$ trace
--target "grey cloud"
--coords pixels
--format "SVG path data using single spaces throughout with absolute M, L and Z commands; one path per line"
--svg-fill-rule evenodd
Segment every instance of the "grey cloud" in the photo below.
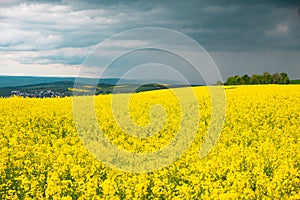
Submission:
M 300 19 L 299 15 L 292 16 L 292 13 L 297 3 L 293 1 L 289 4 L 278 1 L 273 2 L 269 1 L 259 1 L 251 4 L 241 3 L 241 1 L 230 1 L 225 4 L 219 1 L 212 1 L 208 2 L 200 1 L 189 1 L 185 2 L 165 1 L 164 2 L 154 1 L 149 2 L 143 1 L 113 1 L 108 3 L 107 1 L 80 1 L 59 1 L 61 5 L 66 5 L 69 10 L 58 13 L 51 20 L 51 13 L 47 14 L 43 13 L 36 18 L 25 18 L 20 22 L 20 26 L 26 29 L 32 28 L 51 31 L 63 37 L 62 43 L 58 44 L 59 47 L 66 45 L 80 46 L 85 44 L 89 45 L 94 44 L 110 36 L 110 34 L 129 29 L 146 26 L 157 26 L 171 28 L 185 33 L 199 41 L 209 50 L 226 50 L 232 51 L 271 48 L 277 47 L 288 48 L 291 44 L 296 49 L 295 42 L 289 43 L 290 40 L 299 41 L 299 31 L 297 23 Z M 281 23 L 286 23 L 289 27 L 289 31 L 286 35 L 267 34 L 269 30 L 274 29 Z M 6 19 L 10 24 L 13 20 Z
M 277 40 L 277 47 L 288 48 L 290 44 L 286 41 L 295 40 L 299 40 L 299 33 L 295 27 L 300 20 L 299 16 L 292 16 L 295 9 L 292 5 L 285 5 L 280 8 L 280 4 L 272 4 L 271 2 L 267 2 L 254 4 L 241 4 L 240 1 L 230 1 L 226 4 L 206 3 L 199 3 L 194 5 L 185 2 L 181 2 L 172 5 L 173 8 L 164 13 L 165 18 L 172 19 L 175 23 L 180 25 L 179 30 L 189 29 L 190 30 L 202 28 L 206 30 L 205 32 L 191 31 L 187 34 L 199 41 L 207 48 L 210 50 L 220 50 L 231 51 L 265 49 L 272 49 L 274 40 Z M 279 38 L 275 35 L 266 35 L 266 32 L 271 29 L 276 27 L 276 25 L 287 22 L 289 20 L 290 31 L 287 35 L 283 35 Z M 282 42 L 279 45 L 278 41 Z
M 52 50 L 68 48 L 83 48 L 95 45 L 114 34 L 130 29 L 151 26 L 165 27 L 185 33 L 197 41 L 211 52 L 225 52 L 224 56 L 218 57 L 228 61 L 219 63 L 229 70 L 230 57 L 228 52 L 246 52 L 269 51 L 275 50 L 283 52 L 287 51 L 300 52 L 300 1 L 294 0 L 289 1 L 271 0 L 258 1 L 258 0 L 250 1 L 231 0 L 225 1 L 221 0 L 203 1 L 194 0 L 186 1 L 161 1 L 157 0 L 151 1 L 127 0 L 123 1 L 117 0 L 108 1 L 100 0 L 57 0 L 53 1 L 43 0 L 30 0 L 24 1 L 14 0 L 0 1 L 0 9 L 13 9 L 6 12 L 0 12 L 0 32 L 6 32 L 6 34 L 0 34 L 0 52 L 19 51 L 37 51 Z M 58 54 L 50 55 L 39 55 L 28 62 L 40 59 L 49 63 L 78 64 L 84 55 L 64 56 L 62 51 Z M 19 6 L 23 6 L 24 12 L 20 11 Z M 275 55 L 280 59 L 280 53 Z M 270 55 L 269 59 L 276 59 Z M 294 68 L 295 64 L 289 64 Z M 263 58 L 257 56 L 258 60 Z M 29 11 L 25 9 L 33 9 Z M 159 42 L 159 37 L 156 42 Z

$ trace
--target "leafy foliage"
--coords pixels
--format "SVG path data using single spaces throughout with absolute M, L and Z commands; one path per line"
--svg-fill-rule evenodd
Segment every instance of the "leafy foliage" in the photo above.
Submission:
M 266 72 L 261 75 L 259 74 L 254 74 L 250 77 L 246 74 L 240 77 L 241 76 L 237 75 L 228 78 L 224 85 L 240 85 L 259 84 L 289 84 L 290 82 L 288 75 L 285 73 L 279 73 L 281 74 L 275 73 L 272 76 L 270 73 Z

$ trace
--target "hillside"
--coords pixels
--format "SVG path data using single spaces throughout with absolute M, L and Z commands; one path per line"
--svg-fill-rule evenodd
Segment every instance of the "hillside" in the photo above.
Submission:
M 0 97 L 9 97 L 14 95 L 18 96 L 43 98 L 44 97 L 62 97 L 76 95 L 104 94 L 117 93 L 126 93 L 139 92 L 162 89 L 169 87 L 173 88 L 178 87 L 184 87 L 187 85 L 181 85 L 176 83 L 172 83 L 164 84 L 167 82 L 156 80 L 158 81 L 147 81 L 151 83 L 140 86 L 145 80 L 121 80 L 121 81 L 117 78 L 103 78 L 99 80 L 98 79 L 84 78 L 64 77 L 40 77 L 18 76 L 0 76 Z M 98 82 L 96 89 L 93 85 Z M 162 82 L 163 84 L 157 84 L 154 82 Z M 76 88 L 73 87 L 76 80 Z
M 121 93 L 125 93 L 140 92 L 154 90 L 165 89 L 168 87 L 176 88 L 174 87 L 184 87 L 184 85 L 170 85 L 150 84 L 146 84 L 141 86 L 138 84 L 125 84 L 117 85 L 105 83 L 99 83 L 96 88 L 92 86 L 88 85 L 84 83 L 76 83 L 77 88 L 74 88 L 74 81 L 59 81 L 61 82 L 44 83 L 21 86 L 5 87 L 0 88 L 0 97 L 9 97 L 14 95 L 18 96 L 43 98 L 44 97 L 62 97 L 76 95 L 87 95 L 94 94 L 98 95 L 100 94 Z

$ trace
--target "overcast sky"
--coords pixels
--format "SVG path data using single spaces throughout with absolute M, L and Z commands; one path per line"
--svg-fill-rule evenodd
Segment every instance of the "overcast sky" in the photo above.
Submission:
M 117 33 L 135 28 L 150 27 L 160 27 L 182 32 L 195 40 L 207 50 L 219 69 L 224 80 L 231 75 L 261 73 L 267 71 L 271 73 L 278 72 L 287 72 L 291 79 L 300 78 L 300 1 L 248 1 L 232 0 L 224 1 L 220 0 L 204 1 L 195 0 L 179 1 L 141 1 L 123 1 L 75 0 L 49 1 L 45 0 L 35 1 L 0 0 L 0 75 L 32 75 L 75 76 L 84 60 L 99 43 Z M 99 71 L 102 66 L 91 66 L 84 76 L 91 77 Z M 126 41 L 123 45 L 142 44 L 138 37 L 133 39 L 134 43 Z

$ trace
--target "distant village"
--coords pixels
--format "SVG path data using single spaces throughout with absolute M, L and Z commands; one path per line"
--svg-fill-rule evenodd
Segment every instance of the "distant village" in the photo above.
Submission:
M 41 90 L 35 91 L 37 90 L 29 91 L 24 92 L 26 91 L 13 90 L 15 91 L 11 91 L 11 96 L 29 97 L 30 98 L 44 98 L 53 97 L 51 98 L 59 97 L 63 97 L 70 96 L 70 95 L 65 93 L 49 90 Z

